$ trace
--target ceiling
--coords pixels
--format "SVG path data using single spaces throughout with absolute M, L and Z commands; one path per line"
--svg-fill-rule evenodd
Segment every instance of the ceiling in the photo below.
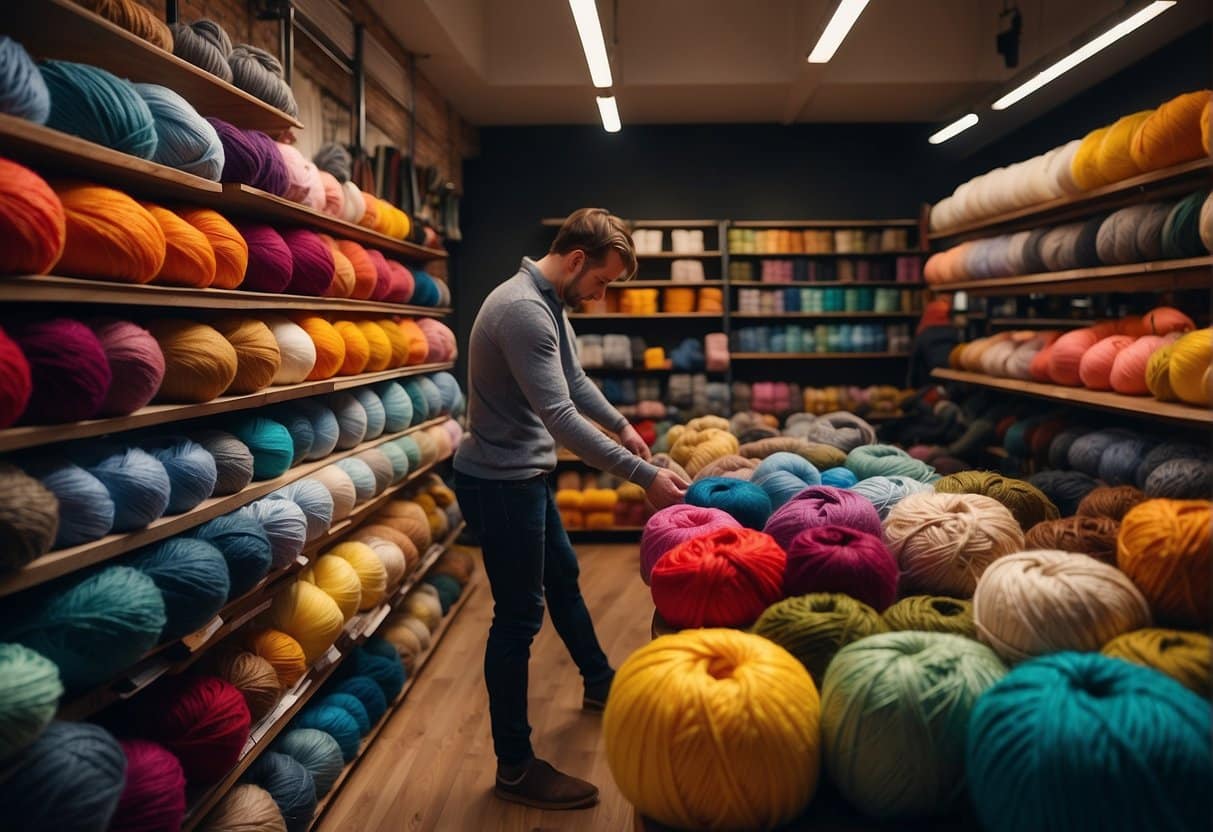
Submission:
M 830 63 L 812 66 L 804 60 L 834 9 L 834 0 L 597 0 L 615 83 L 613 88 L 624 125 L 650 123 L 944 122 L 985 105 L 1034 65 L 1063 55 L 1126 6 L 1122 0 L 1019 0 L 1023 21 L 1019 70 L 1007 70 L 994 45 L 1004 0 L 872 0 Z M 404 46 L 424 56 L 421 67 L 471 123 L 478 125 L 567 124 L 598 123 L 595 96 L 567 0 L 370 0 Z M 1090 86 L 1209 19 L 1209 0 L 1187 0 L 1006 113 L 1004 132 L 1043 108 Z

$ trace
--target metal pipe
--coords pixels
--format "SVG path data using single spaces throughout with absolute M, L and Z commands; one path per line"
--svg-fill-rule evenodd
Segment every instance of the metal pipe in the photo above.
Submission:
M 170 25 L 177 23 L 179 19 L 178 3 L 177 0 L 166 0 L 166 11 L 165 16 L 166 22 Z
M 361 22 L 355 24 L 354 33 L 354 53 L 353 68 L 354 100 L 353 117 L 354 121 L 352 143 L 356 149 L 362 150 L 365 144 L 366 122 L 365 89 L 366 78 L 364 62 L 364 54 L 365 26 Z
M 295 12 L 293 4 L 288 0 L 285 4 L 285 8 L 279 20 L 280 38 L 280 51 L 285 81 L 289 86 L 292 82 L 294 34 L 294 18 Z

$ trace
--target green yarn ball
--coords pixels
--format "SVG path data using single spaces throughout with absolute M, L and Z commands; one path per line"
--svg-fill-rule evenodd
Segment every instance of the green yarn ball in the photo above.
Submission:
M 805 665 L 816 684 L 820 689 L 828 665 L 842 647 L 864 637 L 885 632 L 887 628 L 880 615 L 871 607 L 842 593 L 814 593 L 785 599 L 767 608 L 753 626 L 752 632 L 768 639 L 783 647 Z
M 57 666 L 42 655 L 19 644 L 0 644 L 0 761 L 32 743 L 52 720 L 64 691 Z
M 974 639 L 978 638 L 973 618 L 972 601 L 945 596 L 913 595 L 902 599 L 884 611 L 881 616 L 890 631 L 916 631 L 949 633 Z

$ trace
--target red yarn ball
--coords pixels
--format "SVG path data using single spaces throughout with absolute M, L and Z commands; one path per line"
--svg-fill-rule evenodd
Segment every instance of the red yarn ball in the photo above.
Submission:
M 102 345 L 90 329 L 81 322 L 65 318 L 31 322 L 14 328 L 11 334 L 28 360 L 33 389 L 21 420 L 28 424 L 62 423 L 87 419 L 97 414 L 106 398 L 112 379 L 111 371 Z
M 678 545 L 661 556 L 653 568 L 650 578 L 653 601 L 663 619 L 675 627 L 684 628 L 749 626 L 769 606 L 782 598 L 782 585 L 786 562 L 786 554 L 769 535 L 748 529 L 722 528 Z
M 147 405 L 157 393 L 165 373 L 165 360 L 158 342 L 148 331 L 131 322 L 112 319 L 98 319 L 90 322 L 91 328 L 104 349 L 111 371 L 112 379 L 108 392 L 99 412 L 108 416 L 127 415 Z
M 898 562 L 880 538 L 874 535 L 837 525 L 828 525 L 806 529 L 796 536 L 788 547 L 783 586 L 784 596 L 795 596 L 819 592 L 838 592 L 859 600 L 881 612 L 896 601 L 899 572 Z
M 377 250 L 369 248 L 365 250 L 376 271 L 376 284 L 369 298 L 378 301 L 382 301 L 391 293 L 392 281 L 392 272 L 387 260 L 382 253 Z
M 137 739 L 119 741 L 126 756 L 126 780 L 121 797 L 109 824 L 109 832 L 177 832 L 180 828 L 186 812 L 186 780 L 181 764 L 171 752 L 156 743 Z
M 1080 386 L 1081 382 L 1079 367 L 1086 352 L 1105 336 L 1095 326 L 1066 332 L 1055 341 L 1050 352 L 1048 376 L 1053 383 L 1071 386 Z
M 66 239 L 66 225 L 65 212 L 59 197 L 43 178 L 28 168 L 6 159 L 0 159 L 0 239 L 5 242 L 0 248 L 0 274 L 44 274 L 52 268 L 62 254 Z
M 24 411 L 29 401 L 32 391 L 31 373 L 29 364 L 19 346 L 0 328 L 0 428 L 5 428 L 14 424 Z
M 238 689 L 224 680 L 207 676 L 192 677 L 176 676 L 165 681 L 139 701 L 139 721 L 148 726 L 148 734 L 178 757 L 188 779 L 194 783 L 212 783 L 224 777 L 237 762 L 250 733 L 251 717 L 246 701 Z
M 390 273 L 390 283 L 388 291 L 383 300 L 390 302 L 406 304 L 412 299 L 415 287 L 415 280 L 413 274 L 404 266 L 398 262 L 385 259 Z

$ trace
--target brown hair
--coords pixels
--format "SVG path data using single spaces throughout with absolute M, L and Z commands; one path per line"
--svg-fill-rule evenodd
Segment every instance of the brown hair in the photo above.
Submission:
M 626 268 L 625 280 L 631 279 L 637 272 L 637 258 L 630 230 L 624 220 L 600 208 L 581 208 L 569 215 L 559 230 L 549 250 L 553 254 L 564 255 L 576 250 L 582 250 L 593 264 L 604 263 L 610 249 L 618 252 Z

